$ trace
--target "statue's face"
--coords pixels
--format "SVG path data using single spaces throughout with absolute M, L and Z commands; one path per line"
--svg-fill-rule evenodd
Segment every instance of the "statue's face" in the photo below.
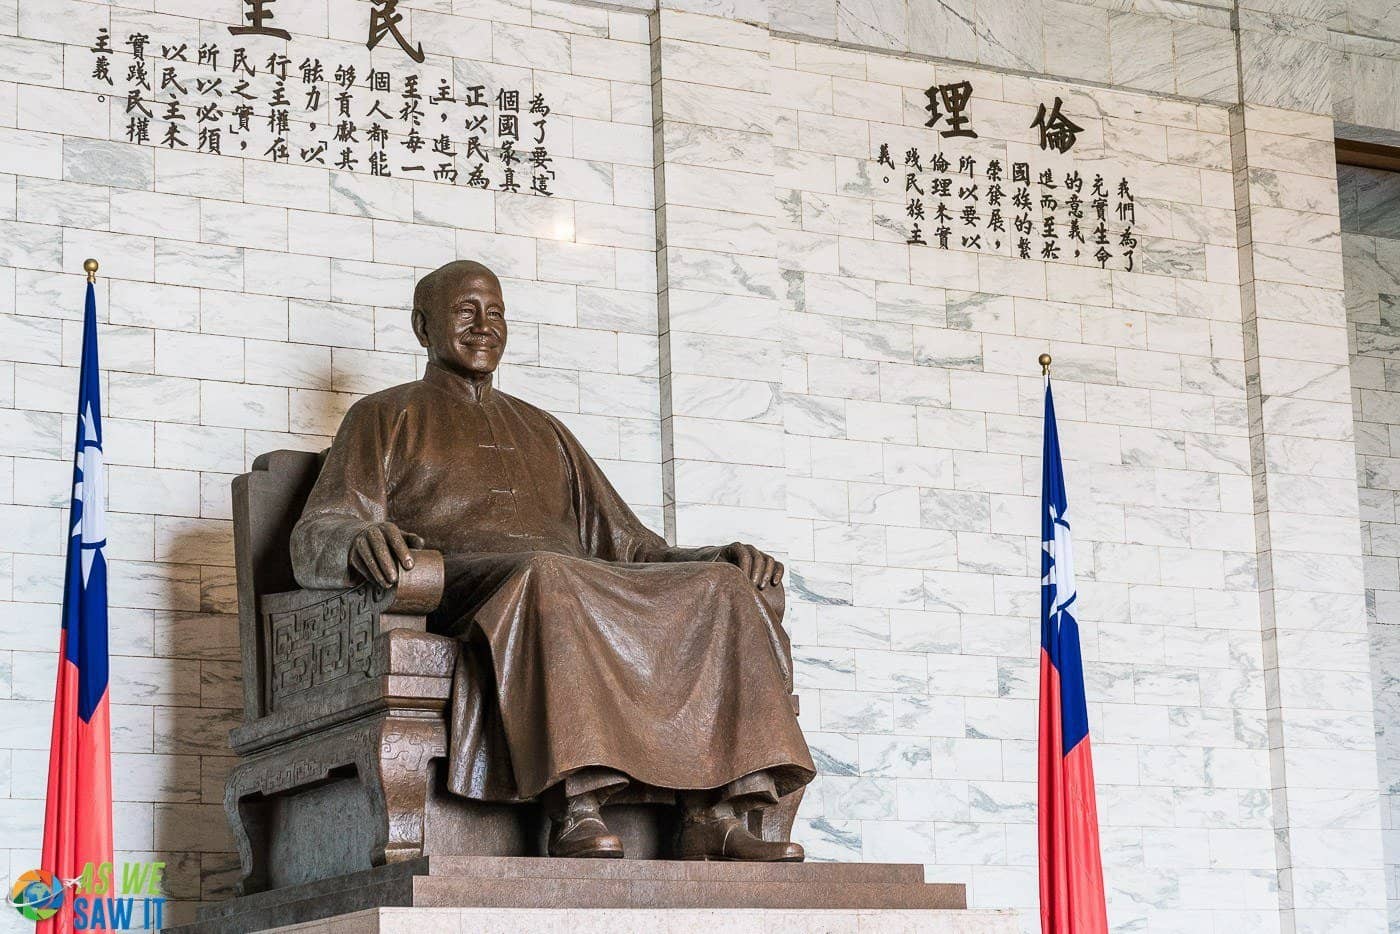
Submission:
M 482 376 L 492 373 L 498 366 L 508 338 L 504 302 L 499 281 L 488 272 L 468 272 L 438 287 L 431 307 L 415 312 L 413 324 L 420 343 L 428 348 L 431 360 L 463 376 Z

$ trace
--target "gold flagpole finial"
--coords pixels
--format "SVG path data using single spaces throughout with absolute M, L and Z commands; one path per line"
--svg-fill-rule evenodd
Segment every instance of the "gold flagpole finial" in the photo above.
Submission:
M 1044 376 L 1048 376 L 1052 360 L 1051 354 L 1043 353 L 1038 356 L 1038 361 L 1042 369 L 1042 373 Z
M 95 283 L 97 272 L 99 268 L 99 262 L 93 258 L 87 258 L 82 265 L 87 275 L 88 283 Z

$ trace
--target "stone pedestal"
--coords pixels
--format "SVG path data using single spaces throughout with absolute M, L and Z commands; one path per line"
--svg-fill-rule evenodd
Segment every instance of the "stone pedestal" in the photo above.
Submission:
M 1016 929 L 1008 915 L 967 912 L 964 885 L 924 882 L 922 865 L 860 863 L 757 864 L 631 860 L 578 860 L 507 857 L 426 857 L 318 882 L 241 897 L 202 909 L 196 923 L 173 929 L 172 934 L 246 934 L 263 930 L 453 932 L 514 931 L 645 930 L 650 934 L 708 929 L 754 931 L 789 930 L 789 918 L 807 919 L 793 931 L 928 931 L 955 934 L 995 934 Z
M 1018 929 L 1013 912 L 999 911 L 869 909 L 856 911 L 780 909 L 504 909 L 381 908 L 267 930 L 264 934 L 593 934 L 635 932 L 650 934 L 863 934 L 1015 934 Z

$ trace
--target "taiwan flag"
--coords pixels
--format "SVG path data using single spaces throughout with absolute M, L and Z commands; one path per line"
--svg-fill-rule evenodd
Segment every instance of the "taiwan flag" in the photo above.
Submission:
M 1039 851 L 1041 934 L 1107 934 L 1107 923 L 1079 629 L 1074 615 L 1076 591 L 1068 509 L 1051 388 L 1046 377 L 1042 509 L 1042 583 L 1039 742 Z
M 66 575 L 50 755 L 41 867 L 66 884 L 80 877 L 89 863 L 111 862 L 113 850 L 110 737 L 107 581 L 104 505 L 105 496 L 95 294 L 91 280 L 87 286 L 78 405 L 73 490 L 69 517 Z M 37 923 L 38 934 L 66 934 L 73 929 L 71 888 L 58 915 Z

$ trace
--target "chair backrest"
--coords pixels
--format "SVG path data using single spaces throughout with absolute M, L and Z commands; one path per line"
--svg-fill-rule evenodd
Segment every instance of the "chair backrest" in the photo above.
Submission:
M 233 514 L 246 720 L 253 720 L 265 714 L 266 650 L 259 630 L 263 596 L 297 589 L 289 551 L 290 532 L 300 516 L 326 454 L 279 449 L 257 457 L 251 471 L 232 480 Z

